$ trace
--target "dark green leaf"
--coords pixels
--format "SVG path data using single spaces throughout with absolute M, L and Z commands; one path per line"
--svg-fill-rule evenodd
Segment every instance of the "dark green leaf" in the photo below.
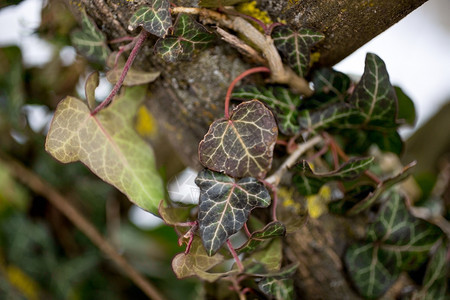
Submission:
M 275 86 L 262 87 L 246 86 L 235 91 L 232 95 L 233 98 L 237 98 L 249 100 L 257 99 L 263 102 L 271 108 L 277 120 L 280 132 L 286 135 L 293 135 L 299 132 L 299 127 L 297 119 L 298 115 L 298 108 L 302 101 L 299 95 L 297 95 L 291 92 L 285 87 Z
M 344 128 L 351 127 L 353 123 L 358 123 L 359 120 L 361 120 L 361 113 L 356 109 L 350 105 L 346 103 L 336 103 L 321 109 L 314 111 L 306 110 L 302 110 L 299 115 L 298 121 L 300 125 L 300 129 L 303 131 L 313 132 L 322 130 L 330 128 Z
M 76 49 L 89 59 L 93 61 L 98 63 L 105 64 L 109 54 L 110 50 L 106 43 L 106 38 L 103 33 L 99 30 L 94 22 L 89 18 L 84 10 L 83 10 L 81 14 L 82 19 L 81 20 L 82 30 L 74 31 L 71 35 L 71 42 Z
M 239 3 L 249 1 L 247 0 L 201 0 L 199 1 L 199 5 L 200 7 L 217 8 L 227 6 L 234 6 L 234 5 Z
M 324 68 L 314 71 L 312 77 L 312 81 L 314 85 L 314 91 L 313 99 L 319 99 L 323 102 L 329 103 L 340 102 L 344 102 L 347 96 L 347 92 L 350 87 L 351 81 L 349 77 L 345 74 L 334 70 L 330 68 Z
M 400 87 L 394 86 L 396 94 L 398 101 L 398 117 L 399 122 L 409 125 L 414 126 L 416 121 L 416 113 L 414 103 L 404 92 Z
M 211 33 L 202 25 L 197 22 L 188 14 L 180 13 L 174 25 L 174 30 L 172 35 L 163 39 L 159 39 L 155 45 L 155 52 L 163 57 L 166 61 L 171 62 L 179 60 L 189 60 L 195 51 L 201 50 L 209 46 L 216 37 Z
M 223 172 L 234 177 L 240 178 L 249 176 L 259 178 L 263 178 L 271 167 L 274 146 L 277 138 L 278 132 L 276 122 L 270 110 L 265 107 L 261 102 L 255 100 L 242 103 L 234 109 L 229 119 L 224 118 L 217 120 L 211 124 L 208 132 L 199 145 L 199 157 L 200 161 L 205 167 L 218 172 Z
M 147 31 L 159 37 L 165 37 L 169 30 L 172 26 L 172 20 L 169 7 L 169 0 L 152 0 L 152 6 L 142 6 L 134 13 L 129 22 L 129 30 L 133 30 L 139 26 L 141 26 Z
M 353 158 L 341 165 L 337 170 L 326 173 L 314 173 L 307 161 L 301 161 L 293 168 L 294 174 L 292 181 L 302 195 L 306 196 L 318 193 L 319 189 L 325 184 L 331 181 L 345 181 L 352 180 L 358 177 L 371 166 L 374 159 L 373 157 L 366 158 Z
M 381 243 L 380 247 L 385 253 L 385 259 L 389 259 L 395 262 L 396 266 L 404 270 L 409 270 L 414 269 L 426 260 L 428 251 L 430 250 L 442 233 L 436 226 L 414 217 L 410 214 L 404 202 L 404 198 L 398 192 L 386 192 L 383 196 L 388 198 L 385 204 L 382 208 L 375 222 L 370 225 L 367 232 L 367 241 L 375 243 Z
M 365 297 L 371 299 L 377 298 L 384 294 L 391 285 L 396 281 L 401 271 L 390 265 L 385 266 L 382 262 L 383 260 L 383 253 L 380 254 L 379 247 L 371 244 L 353 244 L 346 252 L 344 259 L 347 268 L 352 281 L 360 294 Z
M 448 250 L 443 243 L 436 251 L 428 264 L 421 290 L 419 291 L 416 299 L 431 300 L 441 300 L 448 299 L 447 290 L 447 284 L 449 265 L 449 261 L 447 257 Z
M 303 28 L 298 31 L 294 31 L 287 26 L 278 26 L 272 31 L 272 36 L 275 45 L 280 52 L 287 63 L 300 77 L 305 77 L 309 68 L 310 56 L 310 51 L 313 46 L 324 38 L 323 34 L 312 30 Z
M 342 181 L 346 181 L 355 179 L 361 175 L 365 171 L 370 167 L 375 157 L 367 157 L 365 158 L 353 158 L 342 164 L 338 169 L 331 172 L 323 173 L 315 173 L 311 168 L 307 161 L 303 161 L 296 165 L 296 170 L 300 171 L 304 174 L 309 177 L 313 177 L 323 179 L 328 181 L 337 180 Z
M 279 279 L 275 277 L 266 277 L 261 280 L 258 284 L 259 289 L 265 294 L 270 297 L 273 297 L 278 300 L 287 300 L 294 299 L 294 288 L 293 279 Z
M 368 52 L 365 62 L 365 69 L 360 81 L 356 87 L 355 90 L 349 100 L 350 103 L 359 109 L 364 118 L 363 124 L 372 129 L 380 129 L 393 128 L 397 127 L 396 119 L 397 115 L 397 98 L 394 89 L 389 80 L 389 76 L 384 63 L 377 55 Z
M 403 168 L 403 170 L 398 174 L 394 176 L 384 179 L 382 183 L 378 185 L 378 187 L 372 192 L 363 200 L 355 205 L 348 213 L 349 217 L 350 216 L 356 215 L 372 206 L 380 196 L 387 190 L 395 184 L 400 182 L 407 178 L 412 172 L 413 168 L 416 164 L 416 162 L 412 162 Z
M 246 243 L 236 250 L 239 253 L 251 252 L 264 242 L 275 237 L 284 236 L 286 232 L 285 226 L 281 223 L 277 221 L 273 221 L 265 226 L 264 228 L 258 231 L 254 231 Z
M 389 130 L 387 131 L 367 131 L 367 137 L 371 142 L 376 144 L 382 151 L 387 151 L 399 155 L 403 152 L 403 142 L 401 137 L 396 130 Z
M 240 230 L 246 222 L 249 214 L 252 209 L 258 207 L 266 207 L 270 205 L 271 199 L 269 193 L 262 183 L 251 177 L 244 178 L 236 182 L 234 178 L 205 169 L 201 171 L 195 181 L 200 189 L 200 197 L 198 218 L 200 235 L 207 252 L 210 256 L 217 252 L 230 236 Z
M 442 235 L 441 229 L 422 220 L 415 218 L 408 212 L 403 196 L 396 192 L 388 192 L 382 196 L 389 199 L 380 210 L 378 217 L 368 228 L 367 243 L 352 245 L 345 254 L 345 262 L 351 278 L 360 293 L 367 298 L 378 298 L 393 284 L 402 271 L 417 269 L 427 258 L 428 253 Z

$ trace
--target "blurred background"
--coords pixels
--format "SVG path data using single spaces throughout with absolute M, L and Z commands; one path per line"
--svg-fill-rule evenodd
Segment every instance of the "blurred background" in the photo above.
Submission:
M 135 268 L 150 278 L 169 299 L 196 299 L 202 290 L 196 280 L 176 280 L 170 266 L 171 258 L 185 249 L 178 246 L 176 234 L 172 228 L 165 226 L 156 218 L 132 205 L 117 191 L 97 178 L 85 167 L 79 163 L 61 165 L 44 152 L 44 139 L 54 110 L 58 102 L 68 94 L 84 98 L 84 80 L 95 66 L 90 65 L 70 46 L 69 33 L 78 26 L 73 17 L 61 2 L 36 0 L 8 0 L 0 2 L 0 151 L 14 157 L 69 198 L 115 247 L 121 251 Z M 0 299 L 146 299 L 145 295 L 95 246 L 47 201 L 15 180 L 7 166 L 0 161 Z M 450 0 L 430 0 L 403 20 L 379 36 L 337 65 L 337 70 L 357 76 L 363 73 L 365 53 L 370 52 L 376 53 L 385 61 L 393 84 L 401 87 L 415 103 L 418 117 L 416 127 L 403 129 L 402 136 L 411 139 L 405 160 L 418 157 L 423 160 L 423 182 L 433 187 L 437 172 L 434 163 L 438 156 L 450 149 L 450 110 L 448 105 L 450 98 Z M 189 190 L 196 175 L 186 171 L 175 178 L 171 196 L 195 195 L 196 191 Z M 104 78 L 96 92 L 96 98 L 105 99 L 111 87 Z M 170 170 L 161 168 L 167 183 L 182 166 L 178 165 Z M 416 130 L 428 123 L 421 132 Z M 193 198 L 187 197 L 184 201 L 191 202 Z M 141 134 L 146 135 L 145 128 Z

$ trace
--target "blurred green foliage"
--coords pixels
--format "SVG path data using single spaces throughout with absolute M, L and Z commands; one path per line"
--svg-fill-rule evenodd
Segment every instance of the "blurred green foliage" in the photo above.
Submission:
M 42 11 L 42 23 L 37 32 L 54 46 L 53 58 L 42 67 L 28 67 L 23 64 L 20 48 L 13 46 L 0 48 L 0 146 L 0 154 L 5 154 L 21 162 L 69 199 L 124 256 L 138 270 L 151 281 L 169 299 L 196 299 L 202 288 L 197 280 L 190 279 L 182 281 L 176 279 L 170 264 L 172 257 L 183 250 L 177 243 L 177 237 L 172 228 L 161 226 L 151 230 L 144 230 L 137 227 L 128 219 L 129 201 L 113 188 L 99 179 L 80 163 L 64 165 L 51 158 L 44 150 L 46 127 L 33 131 L 25 105 L 31 105 L 35 108 L 45 108 L 44 111 L 53 112 L 58 102 L 66 95 L 76 95 L 76 87 L 82 77 L 93 69 L 85 60 L 79 57 L 69 65 L 61 60 L 59 51 L 70 44 L 69 33 L 77 26 L 74 18 L 60 1 L 51 1 Z M 145 295 L 83 234 L 43 197 L 34 193 L 14 178 L 7 167 L 0 162 L 0 299 L 147 299 Z M 0 3 L 0 8 L 20 2 L 15 0 Z

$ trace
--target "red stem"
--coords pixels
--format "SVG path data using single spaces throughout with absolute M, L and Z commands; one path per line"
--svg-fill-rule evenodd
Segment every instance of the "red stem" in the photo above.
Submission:
M 240 272 L 242 273 L 244 270 L 244 266 L 243 266 L 241 261 L 238 256 L 229 239 L 228 238 L 227 242 L 226 242 L 230 252 L 232 255 Z
M 277 187 L 262 179 L 260 179 L 260 183 L 261 182 L 271 190 L 273 194 L 272 209 L 272 217 L 273 221 L 278 221 L 276 214 L 278 198 L 277 193 Z
M 244 224 L 244 229 L 247 236 L 247 237 L 251 237 L 251 232 L 249 230 L 247 223 Z
M 238 76 L 233 80 L 228 88 L 225 100 L 225 118 L 229 119 L 229 107 L 231 95 L 235 85 L 237 84 L 237 82 L 249 75 L 254 73 L 265 72 L 270 73 L 270 69 L 266 67 L 256 67 L 245 71 Z
M 121 87 L 128 72 L 139 51 L 149 34 L 146 30 L 142 30 L 138 37 L 137 41 L 127 60 L 121 75 L 118 81 L 109 95 L 101 104 L 97 106 L 95 110 L 91 112 L 91 116 L 93 116 L 110 103 Z

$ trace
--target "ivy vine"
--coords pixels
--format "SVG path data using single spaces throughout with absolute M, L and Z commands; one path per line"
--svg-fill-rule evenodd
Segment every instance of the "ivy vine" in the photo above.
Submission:
M 232 287 L 243 300 L 246 293 L 258 292 L 277 299 L 295 299 L 292 276 L 301 265 L 283 265 L 281 237 L 285 236 L 291 220 L 280 217 L 277 211 L 278 195 L 282 185 L 293 185 L 301 199 L 314 199 L 326 187 L 331 193 L 316 199 L 329 212 L 350 217 L 370 211 L 376 213 L 375 219 L 368 225 L 365 239 L 350 246 L 345 253 L 344 261 L 351 281 L 361 295 L 368 298 L 380 298 L 395 282 L 402 272 L 420 268 L 431 254 L 424 280 L 424 288 L 418 293 L 428 299 L 442 299 L 445 295 L 445 256 L 447 237 L 439 227 L 413 215 L 404 193 L 398 184 L 408 176 L 414 164 L 409 165 L 396 174 L 385 174 L 378 164 L 379 156 L 369 156 L 374 145 L 384 152 L 402 153 L 403 144 L 397 129 L 414 118 L 414 108 L 407 97 L 391 85 L 386 67 L 381 58 L 371 53 L 367 54 L 364 72 L 359 82 L 355 83 L 346 75 L 329 68 L 311 71 L 311 49 L 326 36 L 307 28 L 296 30 L 282 24 L 263 25 L 263 34 L 246 20 L 253 18 L 231 10 L 217 9 L 240 1 L 200 1 L 200 8 L 170 7 L 168 0 L 153 0 L 151 5 L 139 7 L 130 20 L 129 30 L 142 29 L 136 37 L 121 39 L 115 42 L 131 41 L 112 54 L 103 34 L 83 10 L 82 15 L 82 30 L 72 34 L 72 43 L 84 56 L 109 66 L 107 78 L 116 85 L 107 99 L 96 107 L 94 90 L 98 84 L 98 73 L 91 74 L 86 83 L 86 101 L 68 96 L 58 106 L 47 137 L 46 150 L 62 163 L 81 161 L 101 178 L 119 189 L 135 204 L 160 217 L 169 225 L 175 227 L 187 249 L 173 258 L 172 267 L 178 278 L 196 276 L 207 281 L 214 281 L 226 277 L 232 282 Z M 213 122 L 199 145 L 199 160 L 205 168 L 199 172 L 195 182 L 201 190 L 197 210 L 165 201 L 162 181 L 157 175 L 152 149 L 134 132 L 132 119 L 145 96 L 145 84 L 159 77 L 158 71 L 144 72 L 130 69 L 139 50 L 150 34 L 159 38 L 154 45 L 154 53 L 169 63 L 191 59 L 195 53 L 213 44 L 217 39 L 211 24 L 225 28 L 231 33 L 244 34 L 255 53 L 261 53 L 266 65 L 246 71 L 231 84 L 226 97 L 224 117 Z M 269 85 L 234 87 L 243 77 L 260 72 L 269 74 Z M 284 150 L 285 159 L 275 171 L 272 167 L 276 143 Z M 265 224 L 252 214 L 254 208 L 269 208 L 272 212 L 264 214 L 269 221 Z M 238 232 L 243 232 L 247 238 L 245 243 L 236 248 L 229 239 Z M 132 50 L 126 62 L 120 56 L 126 50 Z M 242 102 L 229 112 L 232 99 Z M 235 266 L 228 268 L 226 262 L 232 257 Z M 243 49 L 242 43 L 234 43 L 235 47 Z M 314 202 L 307 201 L 309 212 Z M 313 91 L 305 77 L 313 83 Z

